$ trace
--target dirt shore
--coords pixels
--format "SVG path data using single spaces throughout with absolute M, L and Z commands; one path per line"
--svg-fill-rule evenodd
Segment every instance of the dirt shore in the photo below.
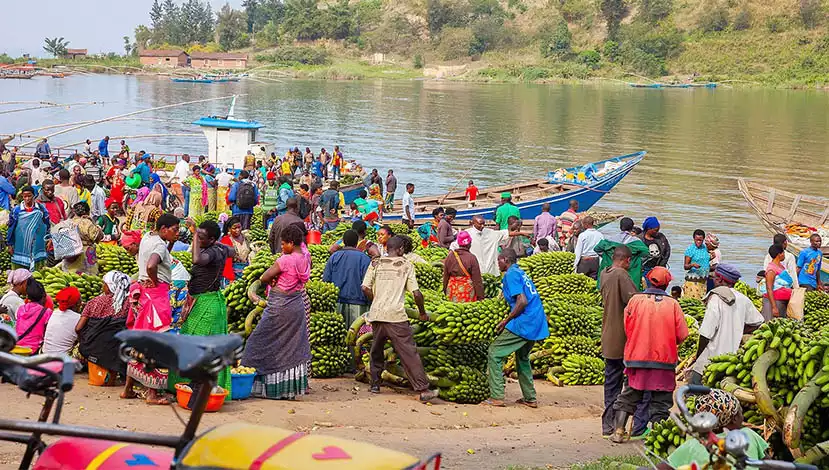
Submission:
M 433 405 L 421 405 L 413 394 L 387 389 L 380 395 L 370 394 L 366 385 L 346 378 L 312 381 L 313 393 L 299 401 L 283 402 L 251 399 L 227 404 L 220 412 L 206 415 L 200 429 L 240 420 L 304 432 L 320 433 L 369 442 L 424 457 L 436 452 L 443 452 L 445 469 L 504 469 L 514 466 L 518 468 L 569 468 L 572 464 L 594 460 L 604 455 L 636 454 L 636 444 L 613 446 L 599 436 L 602 395 L 602 387 L 556 387 L 544 381 L 536 381 L 540 407 L 535 410 L 516 405 L 500 408 L 439 402 Z M 88 387 L 85 376 L 78 376 L 75 389 L 67 397 L 62 422 L 150 432 L 177 433 L 184 429 L 169 408 L 148 406 L 142 400 L 123 400 L 118 398 L 119 388 Z M 36 419 L 42 401 L 35 396 L 27 400 L 22 392 L 12 385 L 0 385 L 0 402 L 5 403 L 3 418 Z M 22 447 L 4 442 L 0 447 L 0 468 L 16 468 Z M 507 384 L 507 402 L 521 397 L 517 384 Z M 186 418 L 188 412 L 178 410 Z

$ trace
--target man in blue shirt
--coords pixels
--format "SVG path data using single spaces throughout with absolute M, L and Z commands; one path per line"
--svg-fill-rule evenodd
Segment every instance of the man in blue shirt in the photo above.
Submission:
M 511 309 L 509 315 L 497 325 L 496 330 L 499 334 L 489 347 L 488 360 L 490 397 L 484 404 L 501 407 L 505 406 L 504 397 L 503 363 L 511 354 L 516 353 L 516 368 L 523 397 L 516 402 L 532 408 L 537 408 L 536 394 L 534 386 L 529 355 L 535 341 L 543 340 L 549 336 L 547 320 L 540 297 L 532 281 L 516 263 L 517 255 L 512 248 L 504 248 L 497 259 L 500 270 L 504 273 L 502 284 L 503 294 Z
M 141 178 L 142 186 L 150 186 L 150 180 L 151 170 L 148 163 L 150 156 L 149 154 L 144 154 L 141 158 L 140 162 L 130 173 L 130 175 L 138 174 Z
M 323 175 L 323 165 L 318 158 L 313 161 L 312 166 L 312 173 L 316 178 L 318 183 L 322 181 Z
M 35 152 L 35 156 L 41 159 L 46 159 L 50 158 L 51 150 L 47 139 L 43 138 L 41 142 L 37 146 Z
M 253 212 L 254 207 L 259 204 L 260 195 L 257 187 L 250 179 L 250 173 L 243 169 L 239 174 L 239 181 L 232 186 L 228 194 L 227 199 L 231 204 L 232 215 L 239 217 L 243 230 L 250 229 Z
M 370 257 L 361 251 L 357 249 L 359 238 L 357 231 L 350 229 L 343 233 L 342 241 L 344 246 L 332 254 L 325 265 L 323 276 L 323 281 L 332 283 L 338 287 L 339 293 L 337 308 L 337 312 L 343 315 L 347 329 L 364 313 L 369 310 L 368 301 L 361 289 L 362 281 L 370 263 Z
M 99 155 L 105 162 L 109 160 L 110 156 L 108 149 L 109 140 L 109 136 L 105 136 L 99 143 L 98 147 Z
M 822 242 L 821 236 L 813 233 L 810 237 L 810 247 L 801 251 L 797 259 L 797 269 L 799 285 L 805 287 L 807 291 L 814 290 L 822 290 L 823 286 L 820 277 L 821 268 L 823 255 L 821 250 Z

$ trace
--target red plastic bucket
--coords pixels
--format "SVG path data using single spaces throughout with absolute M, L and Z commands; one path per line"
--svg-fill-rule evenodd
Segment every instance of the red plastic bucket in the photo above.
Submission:
M 307 235 L 306 239 L 306 243 L 309 245 L 316 245 L 321 244 L 321 232 L 317 230 L 310 230 Z

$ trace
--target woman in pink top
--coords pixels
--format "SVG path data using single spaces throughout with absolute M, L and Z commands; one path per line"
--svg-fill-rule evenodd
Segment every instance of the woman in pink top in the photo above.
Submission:
M 276 399 L 295 399 L 308 391 L 309 362 L 311 358 L 307 317 L 310 313 L 310 307 L 304 287 L 310 278 L 310 258 L 302 252 L 303 228 L 294 223 L 285 228 L 281 237 L 283 253 L 271 267 L 260 278 L 261 282 L 272 286 L 262 318 L 247 341 L 242 362 L 244 366 L 257 369 L 252 394 L 257 397 Z
M 26 293 L 28 301 L 18 309 L 17 317 L 16 330 L 18 337 L 18 346 L 31 348 L 33 352 L 37 352 L 43 343 L 46 326 L 52 314 L 52 309 L 46 306 L 47 294 L 42 284 L 33 278 L 30 278 L 27 282 Z

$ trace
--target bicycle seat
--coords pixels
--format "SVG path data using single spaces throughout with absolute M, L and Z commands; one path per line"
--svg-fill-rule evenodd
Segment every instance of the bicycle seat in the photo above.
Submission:
M 15 365 L 13 366 L 5 366 L 0 369 L 0 375 L 4 380 L 16 385 L 25 392 L 43 396 L 49 389 L 56 389 L 59 385 L 59 380 L 53 376 L 21 366 Z M 42 364 L 41 368 L 60 374 L 62 370 L 63 363 L 58 361 Z
M 117 333 L 114 337 L 123 342 L 122 349 L 125 345 L 144 356 L 143 362 L 155 367 L 166 368 L 176 371 L 183 377 L 196 381 L 213 378 L 225 367 L 234 365 L 240 353 L 243 342 L 241 337 L 237 335 L 205 336 L 173 335 L 175 334 L 144 331 L 128 330 Z

